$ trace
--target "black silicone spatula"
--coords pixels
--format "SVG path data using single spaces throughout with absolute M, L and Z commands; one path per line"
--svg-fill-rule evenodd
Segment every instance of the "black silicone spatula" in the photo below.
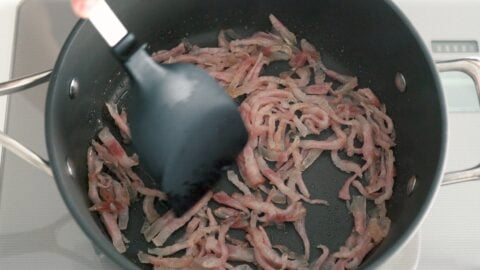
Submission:
M 222 168 L 231 163 L 244 146 L 248 136 L 236 105 L 215 80 L 203 70 L 190 64 L 164 64 L 160 65 L 152 60 L 145 50 L 145 46 L 138 46 L 133 35 L 128 32 L 112 11 L 105 1 L 101 0 L 96 3 L 88 16 L 93 25 L 108 43 L 116 57 L 120 60 L 130 77 L 132 88 L 129 93 L 128 110 L 133 145 L 140 157 L 141 162 L 152 177 L 159 182 L 161 189 L 169 195 L 169 203 L 178 216 L 187 210 L 210 189 L 219 178 Z

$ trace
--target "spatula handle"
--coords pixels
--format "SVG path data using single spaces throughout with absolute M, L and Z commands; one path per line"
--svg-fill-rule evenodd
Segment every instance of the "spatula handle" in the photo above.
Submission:
M 129 33 L 125 27 L 114 13 L 105 0 L 99 0 L 89 13 L 89 17 L 88 18 L 96 29 L 111 48 L 113 54 L 122 62 L 126 62 L 138 49 L 144 50 L 145 46 L 141 46 L 136 42 L 135 37 L 132 33 Z
M 99 0 L 92 9 L 89 15 L 89 20 L 105 40 L 110 47 L 113 47 L 119 43 L 128 33 L 127 29 L 125 27 L 114 13 L 108 4 L 103 0 Z

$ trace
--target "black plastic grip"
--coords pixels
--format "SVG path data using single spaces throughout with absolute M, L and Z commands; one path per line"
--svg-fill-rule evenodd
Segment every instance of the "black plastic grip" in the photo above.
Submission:
M 143 49 L 147 46 L 145 45 L 140 45 L 137 41 L 134 34 L 130 33 L 128 33 L 124 38 L 113 47 L 112 46 L 112 51 L 116 58 L 120 60 L 121 62 L 125 62 L 139 49 Z

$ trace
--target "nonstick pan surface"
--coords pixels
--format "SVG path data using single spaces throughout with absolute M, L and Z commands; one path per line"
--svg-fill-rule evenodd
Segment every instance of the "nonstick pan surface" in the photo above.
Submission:
M 268 15 L 272 13 L 300 38 L 306 38 L 319 49 L 325 65 L 337 71 L 358 76 L 360 86 L 371 87 L 385 105 L 396 127 L 396 144 L 395 151 L 397 174 L 393 198 L 387 203 L 388 215 L 392 221 L 391 231 L 386 239 L 367 257 L 362 266 L 366 268 L 377 266 L 399 248 L 410 236 L 426 212 L 435 193 L 442 173 L 446 138 L 445 106 L 435 69 L 428 54 L 413 29 L 404 17 L 389 1 L 371 0 L 358 1 L 348 0 L 298 1 L 282 0 L 235 0 L 231 1 L 213 0 L 199 1 L 177 0 L 173 1 L 123 0 L 110 3 L 128 29 L 136 35 L 138 40 L 148 43 L 150 52 L 173 47 L 184 38 L 199 46 L 214 46 L 219 29 L 232 29 L 244 36 L 260 30 L 270 31 Z M 82 21 L 77 24 L 65 44 L 55 67 L 49 89 L 46 116 L 46 132 L 49 155 L 53 171 L 61 193 L 72 214 L 85 232 L 101 250 L 126 269 L 151 268 L 138 263 L 137 252 L 149 248 L 139 231 L 145 219 L 139 202 L 132 205 L 129 228 L 124 233 L 131 242 L 128 251 L 123 256 L 115 251 L 97 215 L 88 210 L 86 151 L 91 140 L 103 125 L 115 129 L 104 107 L 106 101 L 114 100 L 122 106 L 128 98 L 128 80 L 104 42 L 89 23 Z M 353 223 L 344 202 L 337 198 L 338 191 L 348 176 L 340 171 L 331 163 L 328 152 L 322 155 L 317 162 L 304 173 L 304 178 L 313 198 L 327 199 L 331 206 L 312 206 L 307 204 L 307 232 L 314 248 L 318 244 L 326 245 L 333 251 L 342 245 L 351 231 Z M 288 225 L 282 231 L 272 226 L 268 230 L 273 243 L 282 243 L 301 253 L 303 245 L 292 226 Z M 394 79 L 399 71 L 408 81 L 408 90 L 402 93 L 395 88 Z M 413 175 L 417 176 L 417 187 L 411 195 L 407 196 L 407 181 Z M 78 92 L 73 95 L 69 90 L 70 81 L 75 78 L 79 84 Z M 234 189 L 223 180 L 216 188 L 230 192 Z M 282 65 L 270 68 L 266 73 L 282 71 Z M 154 184 L 139 170 L 147 185 Z M 311 258 L 316 258 L 319 252 L 313 248 Z M 167 210 L 163 205 L 157 205 L 160 212 Z M 67 162 L 73 174 L 68 173 Z

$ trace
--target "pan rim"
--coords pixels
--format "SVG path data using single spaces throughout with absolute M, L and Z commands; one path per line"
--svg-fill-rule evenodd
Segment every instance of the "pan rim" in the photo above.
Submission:
M 57 75 L 61 69 L 66 55 L 68 53 L 70 46 L 74 41 L 81 30 L 86 27 L 92 27 L 88 21 L 84 20 L 79 20 L 72 29 L 64 43 L 56 61 L 52 74 L 48 89 L 45 116 L 45 132 L 48 156 L 56 184 L 62 198 L 69 211 L 83 232 L 92 242 L 93 246 L 98 248 L 120 267 L 131 270 L 141 269 L 125 256 L 117 251 L 106 237 L 95 237 L 96 232 L 87 223 L 80 212 L 72 198 L 68 196 L 68 189 L 60 179 L 64 170 L 59 161 L 65 158 L 58 155 L 56 149 L 56 145 L 51 131 L 55 129 L 55 125 L 53 109 L 53 98 L 55 94 L 55 86 L 57 83 Z
M 79 32 L 86 27 L 92 27 L 86 20 L 79 20 L 71 31 L 62 47 L 54 67 L 47 95 L 45 118 L 45 131 L 48 155 L 50 159 L 54 178 L 62 198 L 73 217 L 82 230 L 91 241 L 97 247 L 119 266 L 125 269 L 138 269 L 140 268 L 122 254 L 117 252 L 107 237 L 98 237 L 93 228 L 89 226 L 72 198 L 68 196 L 68 189 L 61 178 L 64 171 L 64 167 L 60 165 L 65 156 L 59 156 L 54 140 L 53 131 L 55 128 L 54 101 L 55 91 L 55 86 L 58 82 L 57 75 L 60 71 L 70 47 L 76 38 Z M 361 269 L 370 268 L 375 269 L 381 266 L 399 250 L 403 248 L 414 235 L 427 216 L 438 193 L 445 168 L 445 164 L 447 152 L 448 122 L 445 97 L 444 91 L 442 89 L 437 71 L 428 49 L 411 23 L 399 8 L 390 0 L 385 0 L 384 4 L 394 11 L 410 32 L 416 41 L 418 47 L 424 55 L 424 60 L 427 62 L 430 75 L 433 79 L 433 86 L 437 89 L 441 111 L 439 116 L 442 123 L 440 154 L 437 166 L 436 174 L 433 176 L 432 185 L 425 202 L 419 210 L 415 219 L 411 221 L 408 227 L 402 235 L 397 239 L 395 243 L 385 249 L 376 260 L 361 265 Z
M 440 82 L 439 73 L 437 70 L 431 55 L 425 44 L 421 38 L 418 32 L 408 18 L 392 0 L 384 0 L 385 4 L 394 11 L 410 32 L 415 40 L 419 49 L 420 49 L 424 56 L 429 68 L 435 88 L 437 89 L 440 106 L 440 119 L 442 123 L 441 132 L 440 157 L 438 161 L 436 173 L 432 182 L 432 186 L 427 196 L 427 200 L 421 207 L 415 219 L 410 222 L 410 224 L 404 233 L 397 240 L 395 244 L 388 247 L 385 250 L 377 259 L 369 264 L 363 265 L 359 268 L 366 269 L 376 269 L 380 267 L 398 251 L 404 248 L 413 237 L 423 223 L 427 215 L 430 211 L 437 196 L 441 183 L 442 178 L 445 170 L 448 145 L 448 124 L 447 109 L 445 93 Z

